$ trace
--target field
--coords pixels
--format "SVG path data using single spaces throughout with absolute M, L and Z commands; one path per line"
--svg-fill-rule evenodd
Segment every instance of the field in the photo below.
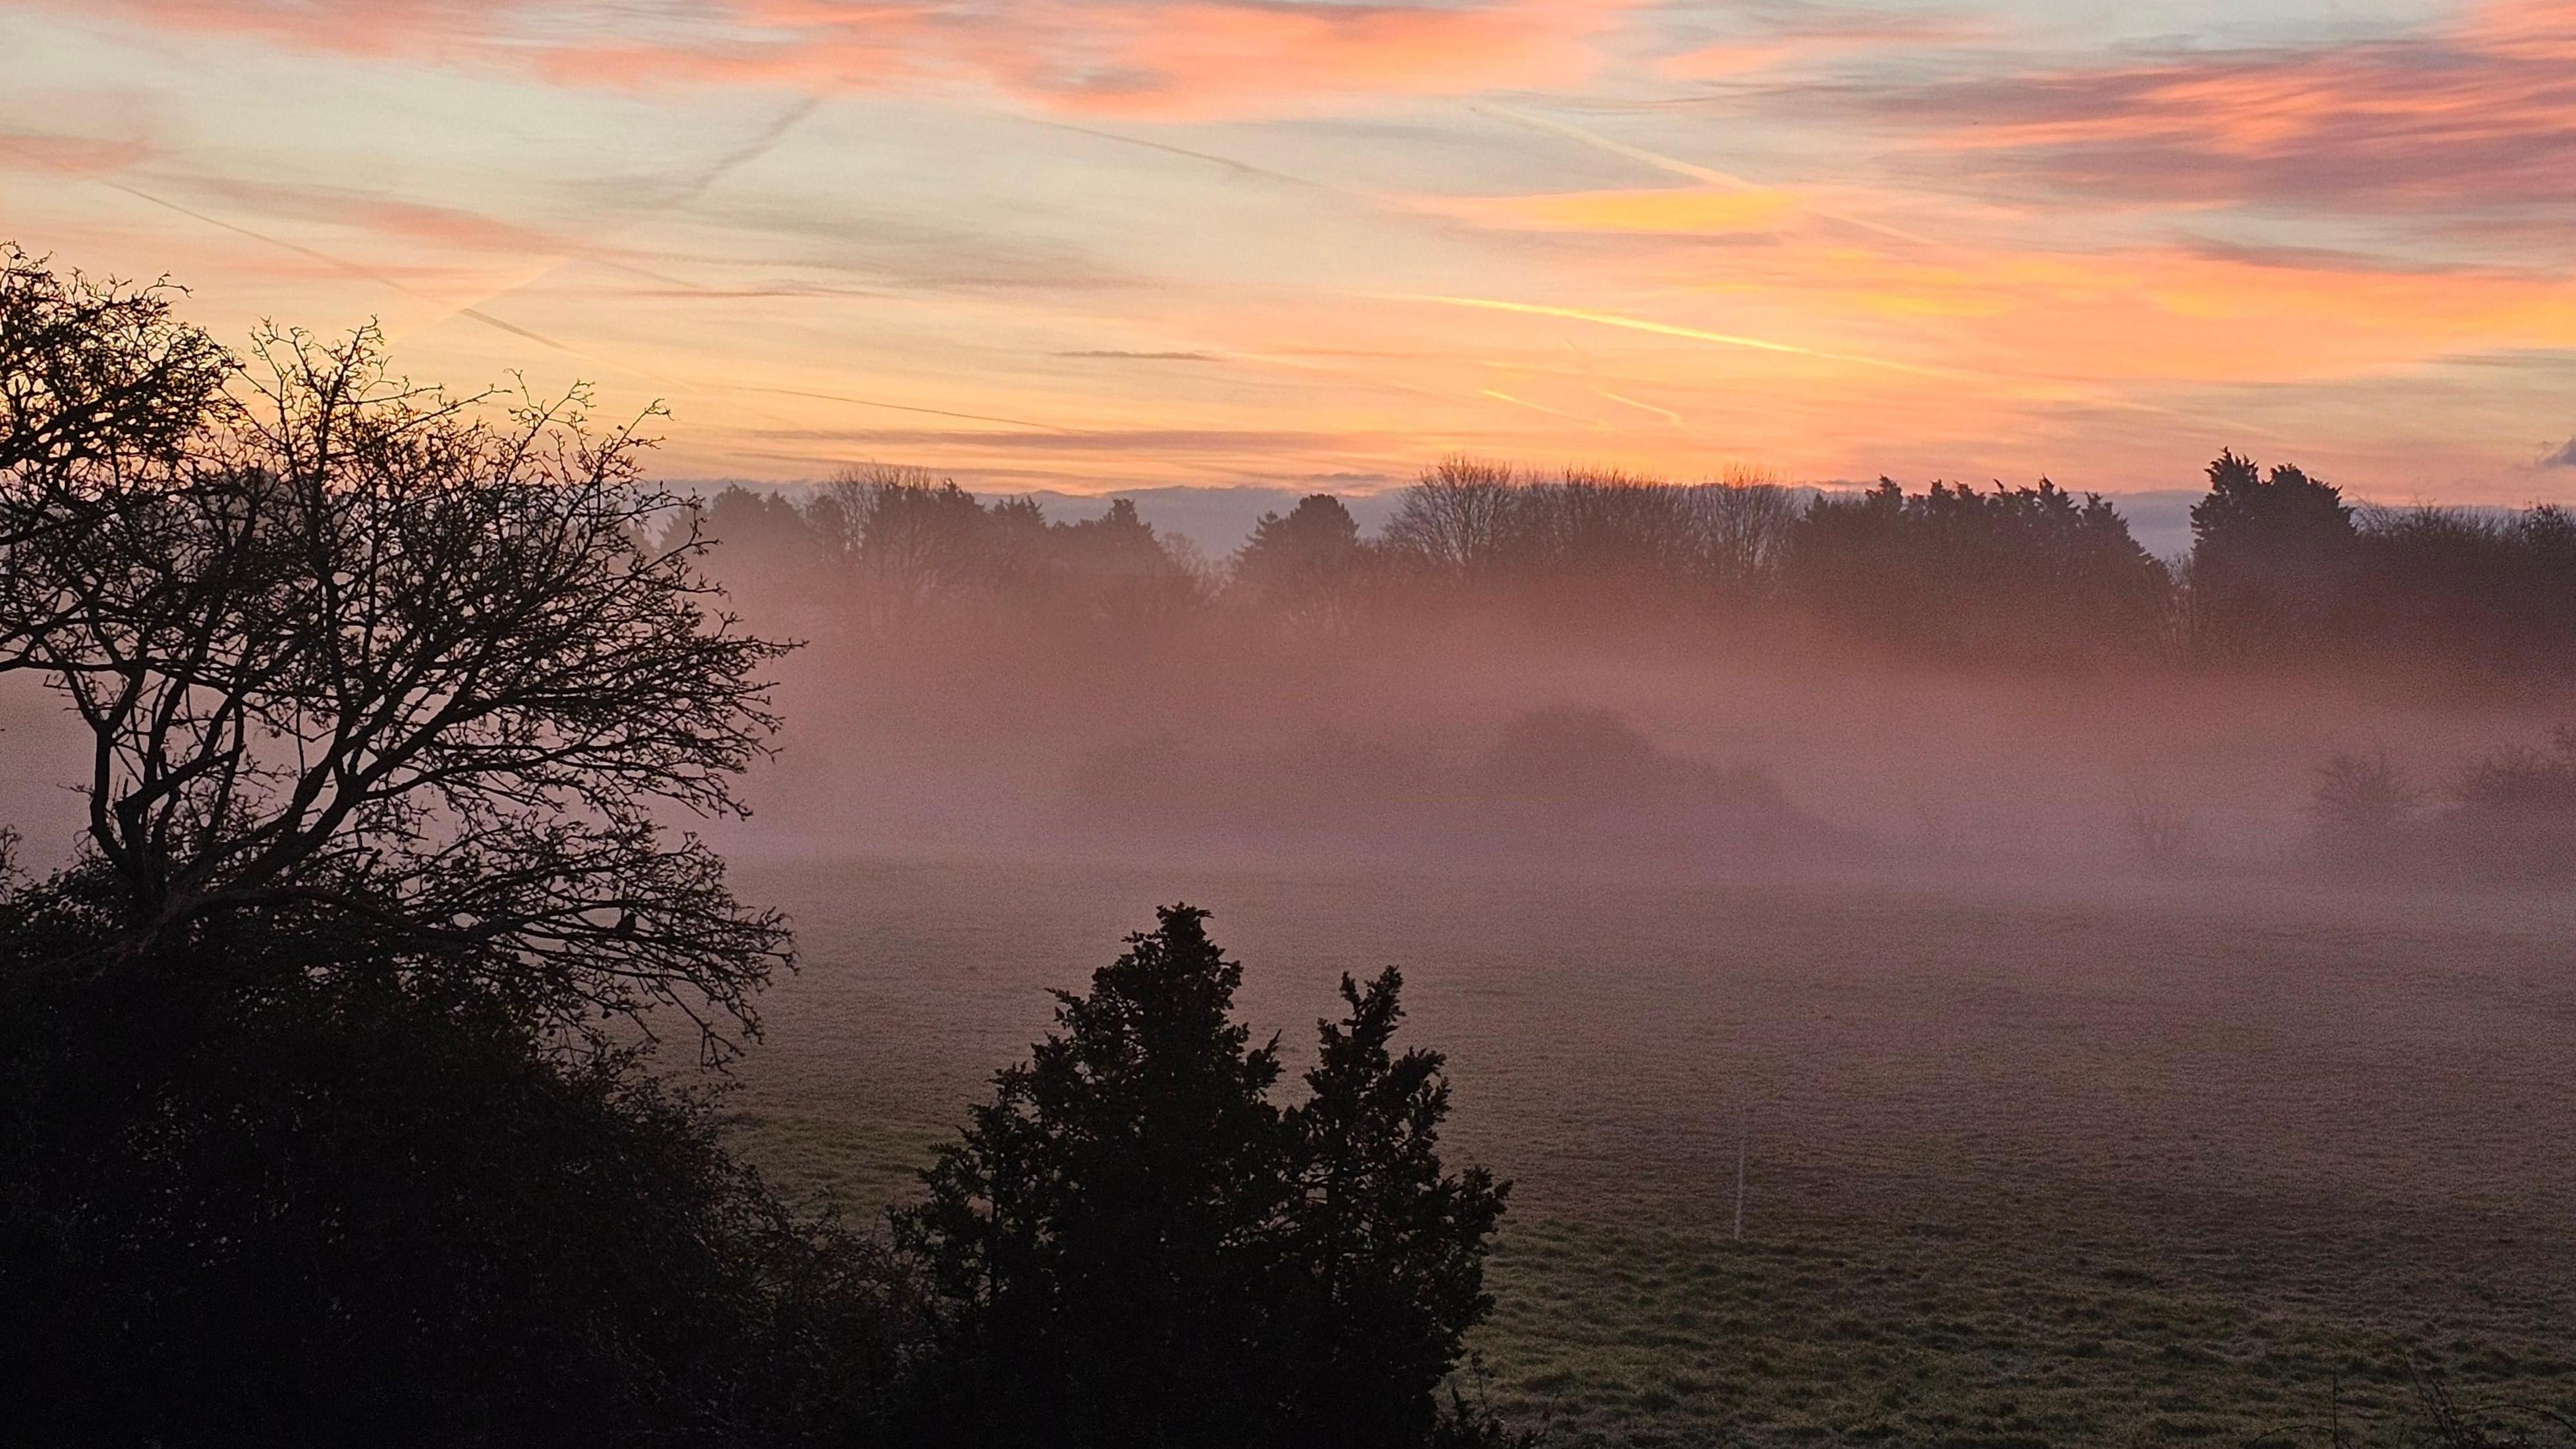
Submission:
M 1218 937 L 1248 966 L 1243 1010 L 1299 1053 L 1340 972 L 1405 967 L 1412 1039 L 1448 1051 L 1456 1092 L 1452 1158 L 1482 1160 L 1516 1182 L 1491 1282 L 1500 1308 L 1479 1339 L 1484 1394 L 1554 1444 L 2241 1444 L 2276 1426 L 2340 1415 L 2373 1442 L 2400 1442 L 2409 1358 L 2443 1367 L 2464 1400 L 2576 1409 L 2576 954 L 2568 905 L 2557 898 L 2414 899 L 2255 888 L 1729 883 L 1615 872 L 1033 864 L 863 860 L 746 863 L 737 883 L 796 917 L 807 965 L 766 997 L 768 1037 L 739 1069 L 743 1142 L 793 1191 L 869 1213 L 895 1195 L 998 1068 L 1046 1027 L 1049 986 L 1078 987 L 1162 901 L 1211 907 Z M 1743 1237 L 1732 1235 L 1739 1140 L 1747 1163 Z

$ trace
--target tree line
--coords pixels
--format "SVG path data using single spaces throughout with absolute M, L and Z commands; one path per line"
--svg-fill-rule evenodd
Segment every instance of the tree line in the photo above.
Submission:
M 2108 500 L 2057 488 L 1933 484 L 1918 493 L 1887 479 L 1858 493 L 1795 489 L 1753 475 L 1686 485 L 1586 469 L 1543 475 L 1461 457 L 1432 466 L 1400 494 L 1386 527 L 1366 536 L 1341 498 L 1320 493 L 1260 518 L 1237 551 L 1217 561 L 1146 523 L 1125 499 L 1095 518 L 1051 522 L 1033 498 L 982 499 L 922 469 L 874 465 L 849 471 L 803 502 L 735 486 L 713 498 L 706 526 L 730 551 L 717 564 L 756 600 L 833 624 L 889 631 L 983 612 L 1033 628 L 1261 626 L 1332 638 L 1422 620 L 1496 616 L 1594 629 L 1660 623 L 1730 639 L 1791 624 L 1935 660 L 2001 663 L 2119 661 L 2214 667 L 2432 666 L 2500 673 L 2565 670 L 2576 642 L 2576 518 L 2554 504 L 2513 511 L 2358 505 L 2291 464 L 2266 469 L 2229 451 L 2210 464 L 2188 554 L 2167 561 L 2148 552 Z

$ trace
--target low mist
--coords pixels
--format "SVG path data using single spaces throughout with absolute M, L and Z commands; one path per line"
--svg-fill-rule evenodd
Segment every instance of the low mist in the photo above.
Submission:
M 2488 662 L 2540 620 L 2498 628 L 2449 599 L 2396 622 L 2294 595 L 2383 588 L 2356 568 L 2235 600 L 2207 582 L 2220 565 L 2147 555 L 2111 508 L 2050 490 L 1818 496 L 1753 481 L 1682 489 L 1622 478 L 1525 479 L 1497 467 L 1453 464 L 1400 498 L 1370 533 L 1328 496 L 1267 517 L 1225 558 L 1158 534 L 1124 502 L 1087 510 L 972 497 L 920 473 L 881 469 L 813 494 L 724 494 L 709 509 L 710 564 L 751 626 L 805 641 L 780 672 L 788 733 L 752 778 L 748 851 L 1114 852 L 1140 858 L 1230 852 L 1461 858 L 1600 856 L 1701 875 L 2244 878 L 2485 886 L 2543 879 L 2567 819 L 2545 775 L 2565 708 L 2554 676 Z M 2442 516 L 2360 513 L 2347 530 L 2355 556 L 2396 556 Z M 2385 769 L 2380 804 L 2341 806 L 2329 775 L 2366 759 Z M 2475 605 L 2498 584 L 2473 558 L 2446 581 Z M 1432 524 L 1480 521 L 1487 537 L 1442 541 Z M 2444 525 L 2474 535 L 2515 526 L 2471 518 Z M 1514 525 L 1512 509 L 1574 516 Z M 1871 528 L 1864 551 L 1829 535 Z

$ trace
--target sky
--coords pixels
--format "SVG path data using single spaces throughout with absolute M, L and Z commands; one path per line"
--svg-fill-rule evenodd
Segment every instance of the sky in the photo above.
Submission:
M 522 375 L 541 391 L 588 381 L 609 415 L 665 404 L 656 469 L 669 477 L 800 480 L 866 459 L 924 464 L 982 489 L 1088 492 L 1180 485 L 1382 490 L 1448 453 L 1694 479 L 1752 466 L 1792 481 L 1990 479 L 2113 491 L 2188 488 L 2220 447 L 2296 463 L 2379 501 L 2511 504 L 2576 498 L 2576 0 L 2163 0 L 1724 0 L 0 0 L 0 236 L 85 270 L 184 283 L 187 314 L 232 341 L 264 319 L 329 332 L 377 318 L 404 373 L 461 387 Z

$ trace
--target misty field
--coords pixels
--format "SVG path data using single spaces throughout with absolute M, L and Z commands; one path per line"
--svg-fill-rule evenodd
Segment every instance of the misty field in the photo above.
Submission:
M 1737 884 L 1559 871 L 1437 875 L 1412 866 L 1317 869 L 860 861 L 749 864 L 741 884 L 794 913 L 807 964 L 766 998 L 768 1037 L 740 1068 L 744 1141 L 786 1187 L 866 1213 L 910 1191 L 911 1173 L 1049 1018 L 1048 986 L 1079 986 L 1162 901 L 1211 907 L 1218 938 L 1247 963 L 1244 1008 L 1299 1056 L 1340 972 L 1403 965 L 1414 1040 L 1448 1051 L 1457 1095 L 1453 1160 L 1483 1160 L 1517 1182 L 1491 1281 L 1500 1309 L 1478 1338 L 1490 1400 L 1560 1444 L 2243 1442 L 2269 1427 L 2341 1412 L 2349 1423 L 2408 1402 L 2407 1355 L 2446 1368 L 2463 1398 L 2576 1409 L 2576 1366 L 2564 1334 L 2575 1308 L 2576 961 L 2567 902 L 2553 897 L 2417 900 L 2138 886 L 2016 899 L 1990 886 Z M 1740 1120 L 1748 1164 L 1743 1238 L 1731 1237 Z

